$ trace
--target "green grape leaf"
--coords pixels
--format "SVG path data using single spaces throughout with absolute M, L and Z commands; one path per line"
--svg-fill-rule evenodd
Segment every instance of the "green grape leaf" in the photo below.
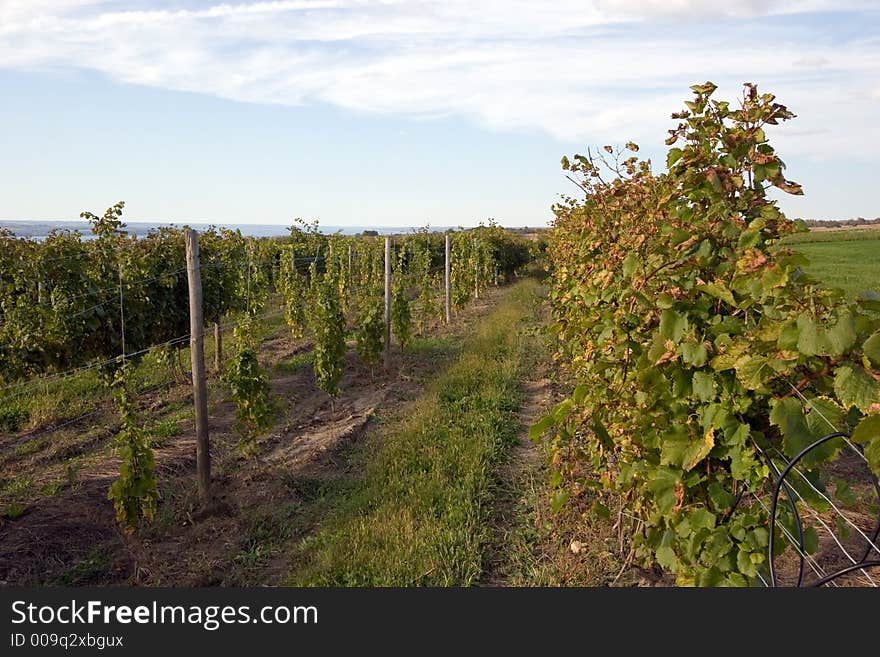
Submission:
M 597 500 L 591 505 L 591 512 L 596 516 L 603 519 L 608 520 L 611 516 L 611 512 L 609 508 Z
M 818 437 L 839 431 L 845 424 L 844 420 L 845 412 L 843 408 L 831 398 L 825 397 L 816 397 L 809 399 L 806 405 L 806 418 L 808 427 L 814 436 Z
M 804 527 L 804 541 L 805 551 L 809 554 L 817 554 L 819 547 L 819 539 L 817 530 L 813 526 Z
M 711 360 L 710 365 L 714 370 L 719 372 L 735 368 L 737 363 L 741 359 L 749 346 L 744 342 L 735 342 L 720 353 Z
M 798 326 L 796 322 L 791 321 L 786 323 L 780 328 L 777 340 L 777 345 L 781 350 L 793 351 L 798 349 L 799 331 Z
M 793 397 L 777 400 L 772 406 L 770 416 L 771 424 L 778 426 L 783 434 L 783 450 L 788 457 L 793 457 L 810 444 L 815 441 L 815 437 L 808 427 L 801 403 Z
M 679 342 L 683 336 L 687 328 L 687 318 L 672 309 L 666 309 L 661 313 L 660 326 L 660 332 L 662 336 L 675 342 Z
M 733 504 L 735 500 L 735 496 L 724 488 L 721 483 L 717 481 L 713 481 L 707 487 L 709 498 L 716 511 L 723 513 L 727 511 Z
M 755 577 L 757 573 L 757 569 L 755 565 L 751 560 L 751 553 L 748 551 L 740 549 L 737 554 L 737 567 L 740 573 L 749 577 Z
M 852 440 L 857 443 L 866 444 L 876 439 L 880 438 L 880 413 L 867 416 L 856 426 L 852 433 Z
M 677 558 L 673 549 L 667 546 L 660 546 L 655 553 L 655 557 L 658 564 L 662 567 L 673 571 L 677 563 Z
M 710 401 L 715 397 L 716 391 L 714 378 L 711 372 L 698 371 L 693 374 L 692 383 L 693 392 L 700 401 Z
M 652 494 L 660 512 L 664 514 L 669 513 L 675 504 L 675 485 L 680 482 L 678 474 L 674 471 L 667 468 L 660 468 L 655 471 L 653 478 L 648 483 L 648 489 Z
M 685 451 L 692 441 L 686 430 L 682 427 L 676 427 L 663 435 L 660 446 L 660 450 L 661 464 L 680 467 L 683 461 Z
M 878 385 L 864 369 L 858 366 L 843 365 L 836 368 L 834 375 L 834 391 L 844 407 L 849 408 L 853 406 L 866 413 L 873 404 L 878 403 Z
M 551 509 L 553 513 L 558 513 L 562 510 L 569 499 L 569 492 L 562 490 L 556 490 L 551 499 Z
M 880 367 L 880 331 L 877 331 L 865 341 L 862 347 L 863 352 L 874 365 Z
M 837 322 L 831 329 L 827 331 L 827 339 L 829 346 L 829 355 L 836 356 L 842 355 L 852 348 L 856 340 L 855 320 L 849 311 L 841 315 Z
M 808 315 L 803 314 L 798 317 L 797 324 L 799 333 L 798 338 L 797 347 L 800 352 L 806 355 L 817 355 L 827 352 L 826 343 L 824 332 Z
M 705 508 L 697 508 L 688 515 L 688 517 L 692 530 L 705 529 L 713 529 L 716 524 L 716 516 Z
M 764 384 L 773 377 L 775 373 L 769 365 L 767 358 L 762 356 L 750 356 L 746 355 L 739 358 L 734 366 L 737 372 L 737 376 L 744 386 L 750 390 L 756 390 L 763 387 Z
M 603 446 L 607 449 L 614 449 L 614 442 L 611 436 L 608 432 L 603 423 L 594 417 L 592 424 L 593 430 Z
M 702 367 L 706 364 L 708 355 L 705 345 L 701 342 L 688 342 L 681 343 L 680 348 L 684 362 L 694 367 Z
M 865 448 L 864 454 L 872 471 L 876 476 L 880 477 L 880 439 L 874 438 Z
M 555 422 L 553 416 L 547 415 L 529 428 L 529 434 L 531 441 L 538 442 L 545 431 L 555 425 Z
M 682 454 L 682 469 L 688 472 L 698 465 L 711 451 L 715 445 L 714 436 L 714 429 L 710 429 L 705 434 L 702 440 L 693 442 L 686 447 Z
M 732 306 L 736 306 L 736 302 L 732 292 L 720 281 L 716 281 L 699 286 L 699 289 L 714 297 L 723 301 Z
M 834 497 L 846 506 L 853 506 L 857 503 L 858 499 L 856 495 L 845 478 L 834 477 L 832 480 L 834 484 Z
M 637 269 L 641 262 L 639 254 L 635 252 L 630 252 L 624 259 L 622 265 L 622 272 L 625 277 L 629 278 Z
M 869 466 L 875 475 L 880 476 L 880 414 L 874 414 L 865 418 L 857 425 L 852 434 L 852 439 L 856 442 L 865 445 L 865 455 L 868 461 Z

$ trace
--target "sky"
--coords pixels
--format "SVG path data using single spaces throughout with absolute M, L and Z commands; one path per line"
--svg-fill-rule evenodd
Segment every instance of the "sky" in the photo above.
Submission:
M 804 185 L 804 197 L 777 196 L 790 217 L 838 219 L 880 216 L 876 181 L 880 154 L 880 2 L 837 0 L 725 0 L 464 1 L 460 0 L 295 0 L 255 2 L 240 0 L 0 0 L 0 219 L 72 219 L 85 209 L 97 213 L 123 199 L 128 221 L 290 224 L 296 216 L 334 226 L 468 226 L 491 218 L 510 226 L 545 225 L 559 196 L 579 191 L 563 176 L 559 158 L 594 147 L 636 141 L 658 170 L 665 160 L 664 139 L 693 84 L 711 80 L 720 86 L 715 97 L 735 101 L 744 82 L 753 82 L 793 110 L 798 118 L 767 133 L 787 166 L 786 176 Z

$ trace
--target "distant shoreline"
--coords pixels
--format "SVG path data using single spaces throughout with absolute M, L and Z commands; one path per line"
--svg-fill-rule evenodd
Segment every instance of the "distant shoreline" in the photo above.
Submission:
M 152 230 L 165 227 L 179 227 L 188 225 L 198 231 L 206 230 L 211 227 L 240 230 L 243 235 L 255 237 L 280 237 L 289 235 L 289 226 L 264 224 L 247 224 L 176 222 L 132 222 L 126 222 L 125 230 L 139 237 L 147 234 Z M 0 220 L 0 230 L 7 229 L 17 237 L 35 239 L 45 239 L 52 230 L 59 230 L 79 231 L 85 240 L 92 238 L 90 223 L 83 221 L 64 220 L 56 221 Z M 326 234 L 339 233 L 350 235 L 359 234 L 365 231 L 375 231 L 381 235 L 407 233 L 421 228 L 419 227 L 325 226 L 318 225 L 319 231 Z M 428 227 L 432 232 L 445 231 L 448 227 Z

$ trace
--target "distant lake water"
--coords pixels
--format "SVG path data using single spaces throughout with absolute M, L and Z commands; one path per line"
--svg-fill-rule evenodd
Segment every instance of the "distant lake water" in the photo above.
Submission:
M 24 237 L 42 240 L 54 229 L 79 231 L 85 239 L 93 239 L 89 223 L 82 221 L 43 221 L 17 220 L 15 221 L 0 221 L 0 229 L 8 229 L 18 237 Z M 289 227 L 281 225 L 253 224 L 219 224 L 189 224 L 196 230 L 204 230 L 213 225 L 219 228 L 239 229 L 243 235 L 257 237 L 285 236 L 289 234 Z M 318 226 L 321 233 L 330 234 L 339 232 L 349 235 L 359 234 L 366 230 L 374 230 L 381 234 L 397 234 L 410 232 L 418 227 L 389 227 L 355 226 L 348 227 L 332 226 Z M 154 228 L 185 225 L 180 223 L 146 222 L 132 222 L 127 224 L 125 231 L 142 237 Z M 444 231 L 447 227 L 430 227 L 434 231 Z

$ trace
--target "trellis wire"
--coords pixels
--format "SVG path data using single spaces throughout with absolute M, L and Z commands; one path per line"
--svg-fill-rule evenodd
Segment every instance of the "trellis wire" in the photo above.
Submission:
M 119 274 L 120 284 L 95 290 L 63 299 L 63 303 L 69 303 L 75 300 L 96 295 L 105 297 L 112 293 L 119 292 L 121 308 L 123 289 L 158 281 L 185 273 L 187 267 L 183 267 L 155 276 L 122 283 L 122 274 L 120 269 Z M 244 263 L 211 263 L 201 266 L 201 269 L 246 267 L 250 279 L 250 268 L 255 264 L 261 264 L 269 262 L 274 262 L 274 258 L 266 258 L 255 261 L 251 261 Z M 99 308 L 107 303 L 109 299 L 105 298 L 91 306 L 67 315 L 68 320 L 88 313 Z M 59 302 L 48 302 L 41 304 L 36 304 L 36 307 L 55 308 Z M 308 257 L 296 258 L 297 261 L 310 262 L 320 259 L 324 260 L 323 256 L 319 258 Z M 15 343 L 0 344 L 0 349 L 14 347 Z M 45 335 L 46 331 L 44 330 L 33 335 L 38 336 Z M 0 388 L 1 392 L 11 386 Z M 123 338 L 124 336 L 124 317 L 123 319 Z M 249 295 L 249 279 L 248 281 L 248 299 Z
M 796 488 L 792 488 L 795 494 L 806 507 L 809 512 L 816 520 L 828 533 L 841 551 L 852 564 L 859 563 L 849 552 L 834 532 L 822 518 L 820 514 L 810 506 L 808 502 Z M 827 496 L 814 486 L 804 474 L 796 466 L 792 469 L 797 472 L 812 489 L 827 501 L 843 520 L 853 527 L 856 531 L 862 535 L 869 544 L 869 551 L 872 546 L 876 549 L 871 540 L 846 515 L 842 513 Z M 868 573 L 862 573 L 870 585 L 876 587 L 877 583 L 871 577 Z M 769 460 L 771 457 L 762 451 L 762 454 Z M 778 450 L 774 450 L 782 457 L 784 457 Z M 777 473 L 779 473 L 778 468 L 774 468 Z
M 54 433 L 72 425 L 78 424 L 83 420 L 101 413 L 107 410 L 100 407 L 81 415 L 63 422 L 63 423 L 42 428 L 38 430 L 17 437 L 20 439 L 29 441 L 46 434 Z M 175 381 L 166 381 L 164 382 L 135 392 L 138 396 L 143 395 L 174 385 Z
M 850 524 L 865 538 L 868 543 L 862 561 L 866 560 L 869 554 L 872 549 L 880 552 L 876 543 L 880 534 L 880 519 L 879 517 L 873 535 L 873 539 L 869 539 L 864 533 L 844 516 L 845 520 Z M 819 409 L 794 386 L 792 386 L 797 396 L 824 420 L 829 427 L 833 432 L 842 433 Z M 842 437 L 853 453 L 855 454 L 867 465 L 868 461 L 861 448 L 854 444 L 851 440 L 849 434 L 843 434 Z M 871 473 L 870 477 L 878 498 L 880 500 L 880 482 L 875 474 Z M 832 501 L 819 491 L 807 480 L 810 485 L 832 505 L 839 514 L 844 515 L 835 506 Z M 808 384 L 812 387 L 812 383 Z
M 773 540 L 776 526 L 776 512 L 779 493 L 784 488 L 787 492 L 789 488 L 785 481 L 786 477 L 807 454 L 831 440 L 842 437 L 850 439 L 849 433 L 836 431 L 815 441 L 798 452 L 779 473 L 773 491 L 773 497 L 770 512 L 770 543 L 768 549 L 768 563 L 770 574 L 770 587 L 777 586 Z M 861 560 L 839 569 L 829 574 L 822 575 L 819 580 L 813 582 L 810 586 L 819 586 L 829 583 L 835 584 L 836 579 L 846 574 L 857 571 L 880 566 L 880 560 L 868 560 L 867 557 L 870 553 L 870 548 Z M 860 529 L 859 533 L 865 537 L 870 547 L 877 548 L 873 541 L 866 536 Z M 796 504 L 792 504 L 796 519 L 800 522 L 800 517 Z M 799 552 L 803 547 L 803 536 L 801 535 L 798 548 Z M 799 579 L 798 586 L 803 583 Z M 783 526 L 783 532 L 788 533 Z M 794 538 L 789 535 L 790 540 Z
M 820 577 L 826 576 L 825 572 L 814 558 L 806 552 L 802 546 L 803 542 L 798 540 L 790 533 L 788 529 L 781 525 L 780 527 L 783 534 L 787 537 L 802 561 L 810 566 L 813 571 Z M 770 517 L 771 511 L 759 496 L 753 494 L 754 498 Z M 765 583 L 769 586 L 776 586 L 767 583 L 765 579 Z M 757 573 L 760 575 L 760 571 Z
M 880 556 L 880 547 L 876 544 L 877 538 L 876 530 L 874 537 L 870 538 L 851 520 L 847 517 L 823 491 L 819 490 L 799 468 L 795 467 L 791 469 L 798 474 L 807 484 L 810 488 L 826 501 L 843 520 L 865 539 L 868 551 L 876 551 Z M 872 477 L 872 482 L 877 490 L 876 477 Z M 782 457 L 785 457 L 778 450 L 774 450 Z M 880 491 L 878 491 L 878 498 L 880 498 Z

